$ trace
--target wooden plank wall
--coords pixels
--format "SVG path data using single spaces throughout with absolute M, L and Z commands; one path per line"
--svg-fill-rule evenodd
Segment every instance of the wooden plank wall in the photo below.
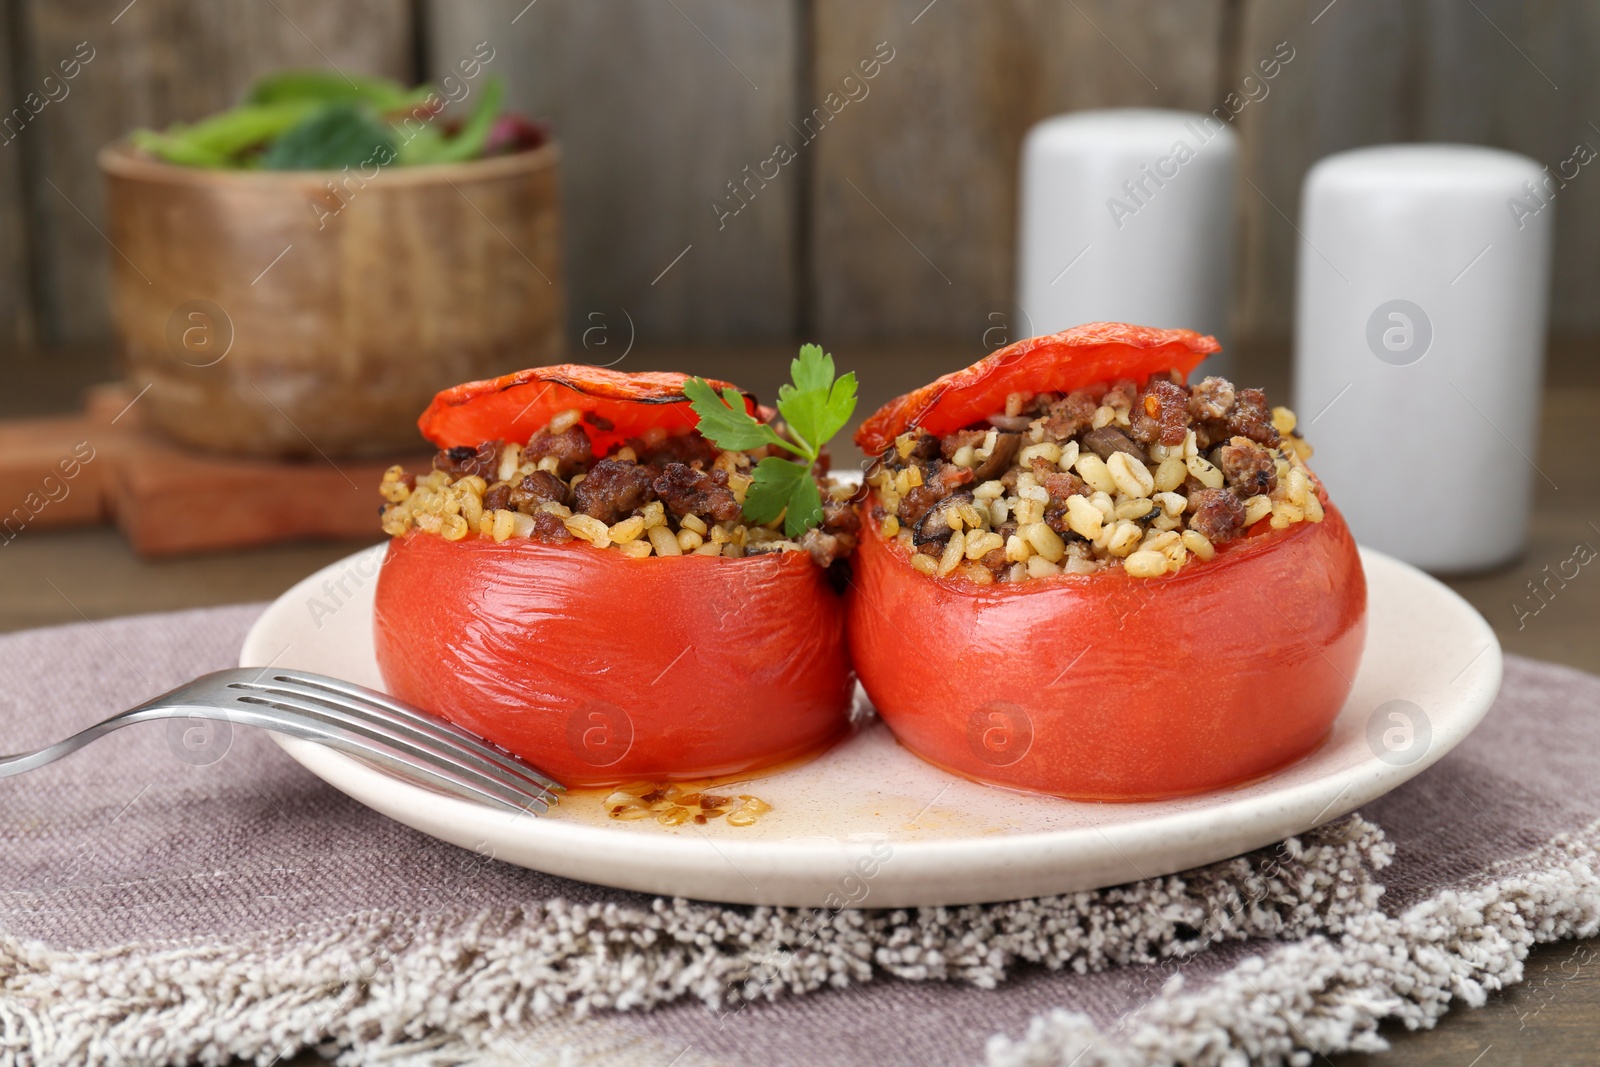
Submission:
M 24 173 L 24 157 L 14 141 L 21 134 L 0 125 L 0 190 L 0 343 L 26 346 L 34 342 L 35 331 L 28 256 L 31 245 L 26 200 L 27 184 Z M 13 69 L 16 35 L 19 25 L 15 9 L 8 5 L 0 15 L 0 89 L 10 96 L 22 80 Z M 23 103 L 19 95 L 15 103 Z
M 0 149 L 0 338 L 88 341 L 106 336 L 104 237 L 94 149 L 133 126 L 192 118 L 232 102 L 255 75 L 282 64 L 329 65 L 406 77 L 439 76 L 485 40 L 518 108 L 552 119 L 562 140 L 570 333 L 576 349 L 591 325 L 662 341 L 707 338 L 951 338 L 974 344 L 1011 308 L 1018 146 L 1029 123 L 1057 111 L 1106 105 L 1212 109 L 1284 41 L 1295 57 L 1235 121 L 1243 146 L 1235 336 L 1281 338 L 1290 329 L 1299 186 L 1307 166 L 1329 151 L 1393 140 L 1454 140 L 1505 146 L 1556 167 L 1582 143 L 1600 150 L 1600 7 L 1584 0 L 1436 2 L 1425 0 L 631 0 L 136 0 L 13 0 L 0 24 L 0 84 L 16 105 L 83 42 L 95 51 L 64 99 L 49 104 Z M 1600 165 L 1588 165 L 1560 191 L 1554 327 L 1565 334 L 1600 331 Z
M 630 318 L 642 337 L 788 336 L 797 327 L 802 179 L 789 168 L 772 182 L 751 181 L 747 207 L 725 218 L 712 205 L 731 201 L 729 186 L 766 158 L 796 112 L 804 31 L 800 0 L 612 0 L 602 3 L 513 0 L 438 0 L 430 6 L 429 65 L 443 72 L 481 40 L 497 49 L 490 67 L 507 78 L 512 105 L 552 121 L 562 142 L 566 257 L 569 281 L 569 317 L 576 338 L 592 326 L 623 328 Z
M 1218 0 L 1079 0 L 1071 4 L 1022 0 L 942 0 L 934 6 L 819 0 L 812 95 L 818 101 L 882 41 L 895 55 L 854 113 L 847 108 L 816 142 L 812 244 L 817 326 L 822 337 L 959 337 L 977 344 L 1011 307 L 1017 189 L 1016 164 L 1023 135 L 1034 121 L 1060 111 L 1101 106 L 1205 107 L 1218 85 L 1223 4 Z

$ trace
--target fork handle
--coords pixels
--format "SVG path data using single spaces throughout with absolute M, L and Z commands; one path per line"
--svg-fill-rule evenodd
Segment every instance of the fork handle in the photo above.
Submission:
M 52 763 L 81 749 L 99 738 L 136 722 L 167 718 L 193 713 L 199 717 L 214 719 L 228 719 L 219 709 L 210 709 L 214 714 L 205 715 L 206 709 L 184 709 L 151 707 L 133 709 L 113 716 L 59 742 L 32 752 L 10 755 L 0 755 L 0 778 L 27 772 Z
M 196 718 L 254 727 L 316 743 L 341 752 L 405 780 L 433 790 L 508 811 L 540 811 L 544 808 L 530 797 L 524 805 L 441 768 L 423 767 L 401 753 L 370 739 L 354 739 L 310 720 L 289 722 L 271 714 L 238 705 L 227 710 L 203 704 L 170 704 L 153 702 L 113 716 L 59 742 L 33 752 L 0 757 L 0 778 L 16 775 L 50 764 L 79 750 L 107 734 L 136 723 L 170 718 Z

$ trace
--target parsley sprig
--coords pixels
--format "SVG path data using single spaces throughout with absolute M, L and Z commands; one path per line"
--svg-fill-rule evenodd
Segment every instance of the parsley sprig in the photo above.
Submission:
M 769 455 L 758 463 L 742 509 L 747 521 L 764 525 L 783 515 L 785 535 L 794 539 L 822 522 L 822 503 L 811 469 L 825 444 L 845 426 L 856 406 L 856 379 L 853 371 L 835 379 L 834 359 L 816 344 L 806 344 L 791 365 L 793 383 L 781 386 L 776 404 L 788 431 L 788 438 L 746 412 L 743 396 L 730 386 L 719 395 L 705 379 L 691 378 L 683 389 L 699 419 L 699 432 L 722 450 L 745 451 L 768 445 L 782 448 L 800 459 L 792 460 Z

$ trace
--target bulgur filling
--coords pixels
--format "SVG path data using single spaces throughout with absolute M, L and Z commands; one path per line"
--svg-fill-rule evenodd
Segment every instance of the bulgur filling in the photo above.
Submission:
M 777 551 L 805 551 L 823 568 L 850 553 L 860 521 L 849 500 L 856 488 L 835 483 L 814 467 L 822 499 L 822 523 L 793 541 L 784 536 L 782 518 L 764 525 L 748 523 L 741 516 L 754 465 L 767 455 L 770 445 L 744 452 L 722 451 L 694 430 L 672 435 L 660 427 L 616 445 L 601 459 L 593 455 L 588 427 L 604 432 L 613 428 L 603 417 L 572 410 L 557 415 L 525 444 L 497 440 L 438 451 L 431 472 L 413 476 L 397 465 L 386 471 L 381 484 L 383 532 L 396 537 L 415 529 L 453 541 L 472 536 L 494 539 L 526 538 L 552 544 L 580 541 L 637 558 L 694 554 L 734 558 Z
M 1118 566 L 1134 577 L 1156 577 L 1213 557 L 1217 546 L 1241 537 L 1262 521 L 1274 529 L 1323 520 L 1323 509 L 1305 461 L 1313 451 L 1296 430 L 1296 417 L 1287 407 L 1269 408 L 1264 394 L 1212 376 L 1189 388 L 1173 377 L 1153 377 L 1142 390 L 1126 379 L 1064 394 L 1011 394 L 1002 413 L 940 438 L 914 429 L 899 436 L 868 473 L 867 482 L 876 491 L 870 521 L 911 553 L 911 564 L 926 576 L 957 576 L 981 583 L 1024 581 L 1061 573 L 1088 574 Z

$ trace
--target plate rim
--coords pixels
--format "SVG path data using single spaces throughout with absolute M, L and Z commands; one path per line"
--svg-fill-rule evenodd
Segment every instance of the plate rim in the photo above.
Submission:
M 1062 854 L 1119 856 L 1128 875 L 1102 885 L 1172 874 L 1196 865 L 1186 861 L 1145 872 L 1117 843 L 1125 835 L 1204 840 L 1211 825 L 1231 810 L 1236 832 L 1253 829 L 1245 838 L 1257 843 L 1228 852 L 1235 856 L 1329 822 L 1403 785 L 1445 757 L 1480 724 L 1498 694 L 1503 678 L 1504 653 L 1491 625 L 1466 600 L 1432 575 L 1380 551 L 1360 548 L 1366 573 L 1394 568 L 1429 585 L 1480 632 L 1486 647 L 1463 672 L 1469 687 L 1454 703 L 1458 708 L 1419 759 L 1400 766 L 1371 757 L 1298 783 L 1269 786 L 1278 773 L 1248 785 L 1183 799 L 1217 798 L 1215 802 L 1108 824 L 925 840 L 896 840 L 892 831 L 827 840 L 824 833 L 797 839 L 747 841 L 614 832 L 600 826 L 533 818 L 539 844 L 561 850 L 625 848 L 642 868 L 690 873 L 714 861 L 742 871 L 735 859 L 781 877 L 815 880 L 820 875 L 806 867 L 865 857 L 880 839 L 893 843 L 894 868 L 914 879 L 920 869 L 945 869 L 953 864 L 1006 863 L 1005 851 L 1032 853 L 1029 865 Z M 471 848 L 398 814 L 395 809 L 415 814 L 423 804 L 444 816 L 425 820 L 481 830 L 493 818 L 521 818 L 405 782 L 347 756 L 310 742 L 270 735 L 291 758 L 329 785 L 375 811 L 460 847 Z M 261 646 L 284 608 L 320 588 L 329 575 L 345 571 L 366 555 L 381 556 L 388 544 L 383 541 L 336 560 L 299 581 L 275 599 L 250 627 L 240 651 L 240 666 L 263 666 L 272 658 Z M 729 903 L 803 906 L 816 895 L 775 890 L 767 894 L 734 892 L 716 897 Z M 899 895 L 918 904 L 953 906 L 1019 898 L 1017 892 L 954 897 Z M 849 907 L 916 906 L 895 901 L 885 905 L 877 885 L 867 897 Z M 630 885 L 605 882 L 621 889 L 658 894 L 641 879 Z M 1337 785 L 1338 789 L 1314 817 L 1306 814 Z M 582 875 L 538 867 L 558 876 L 591 881 Z M 1092 888 L 1063 881 L 1062 893 Z M 824 870 L 819 878 L 832 886 L 839 878 Z M 388 802 L 377 798 L 385 793 L 400 799 Z

